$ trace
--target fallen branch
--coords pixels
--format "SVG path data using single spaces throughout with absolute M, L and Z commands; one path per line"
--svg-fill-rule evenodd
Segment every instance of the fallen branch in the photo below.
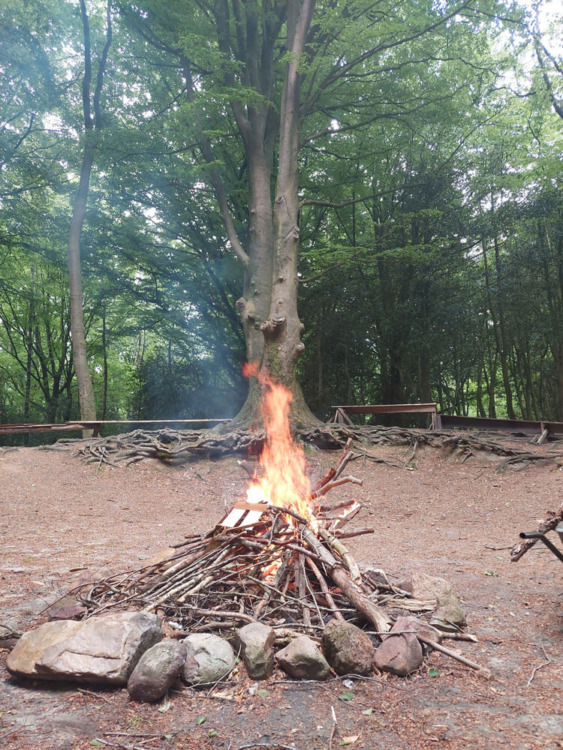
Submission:
M 448 656 L 481 673 L 487 677 L 492 676 L 489 670 L 474 662 L 454 651 L 419 633 L 416 633 L 418 640 L 428 646 Z

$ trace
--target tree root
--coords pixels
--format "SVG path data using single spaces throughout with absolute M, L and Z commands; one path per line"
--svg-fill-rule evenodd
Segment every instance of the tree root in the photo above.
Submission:
M 367 458 L 400 469 L 410 462 L 387 460 L 369 451 L 368 447 L 387 446 L 409 446 L 414 449 L 426 446 L 440 449 L 451 455 L 456 455 L 463 461 L 480 453 L 488 453 L 505 458 L 496 469 L 501 470 L 533 462 L 555 462 L 563 457 L 561 452 L 534 453 L 508 445 L 503 445 L 500 439 L 493 439 L 476 434 L 448 431 L 430 431 L 385 426 L 362 427 L 334 424 L 326 424 L 298 431 L 297 436 L 302 442 L 326 450 L 342 449 L 351 439 L 354 444 L 354 449 Z M 255 456 L 260 454 L 265 440 L 265 433 L 261 431 L 253 432 L 239 429 L 228 432 L 187 430 L 175 431 L 167 429 L 159 431 L 136 430 L 130 433 L 90 440 L 78 450 L 78 454 L 88 462 L 113 466 L 124 466 L 148 458 L 154 458 L 172 465 L 183 463 L 195 458 L 217 458 L 229 455 Z

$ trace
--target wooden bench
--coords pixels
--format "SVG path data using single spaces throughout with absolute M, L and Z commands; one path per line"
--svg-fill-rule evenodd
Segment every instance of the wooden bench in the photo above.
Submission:
M 33 423 L 11 424 L 0 424 L 0 435 L 5 434 L 12 434 L 38 432 L 59 432 L 72 431 L 93 430 L 94 436 L 97 436 L 104 425 L 168 425 L 218 423 L 230 421 L 229 419 L 179 419 L 177 420 L 130 420 L 70 421 L 63 423 Z
M 353 424 L 348 415 L 357 414 L 382 414 L 405 413 L 426 413 L 431 414 L 431 429 L 436 429 L 437 407 L 436 403 L 432 402 L 430 403 L 371 405 L 357 405 L 333 406 L 335 413 L 332 421 L 338 423 Z
M 542 445 L 551 435 L 563 434 L 563 422 L 559 422 L 532 420 L 517 420 L 463 416 L 438 414 L 436 403 L 420 403 L 416 404 L 358 405 L 334 406 L 335 412 L 332 421 L 338 423 L 353 424 L 349 416 L 355 414 L 425 413 L 431 414 L 431 424 L 430 429 L 478 429 L 495 431 L 526 432 L 534 435 L 532 442 Z

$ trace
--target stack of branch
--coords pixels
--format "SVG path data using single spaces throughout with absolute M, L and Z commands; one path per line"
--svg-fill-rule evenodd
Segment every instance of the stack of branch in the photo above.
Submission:
M 362 508 L 358 502 L 328 504 L 324 498 L 330 490 L 348 482 L 362 484 L 354 476 L 341 476 L 343 469 L 354 456 L 347 445 L 337 468 L 330 471 L 313 490 L 311 500 L 318 507 L 315 521 L 311 524 L 294 511 L 265 504 L 238 503 L 212 531 L 188 538 L 176 547 L 177 552 L 163 561 L 132 571 L 112 576 L 80 590 L 80 598 L 93 614 L 112 607 L 136 608 L 160 613 L 183 630 L 209 630 L 236 627 L 242 622 L 261 621 L 302 632 L 322 631 L 329 619 L 366 620 L 379 632 L 387 632 L 391 620 L 378 601 L 404 600 L 405 592 L 392 586 L 384 574 L 363 580 L 358 565 L 343 542 L 342 538 L 374 532 L 364 528 L 348 531 L 343 528 Z

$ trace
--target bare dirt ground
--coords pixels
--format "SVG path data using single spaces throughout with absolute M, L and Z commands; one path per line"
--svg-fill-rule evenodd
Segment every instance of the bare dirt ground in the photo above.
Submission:
M 478 643 L 446 643 L 492 671 L 490 681 L 435 651 L 419 672 L 406 679 L 381 676 L 348 684 L 337 678 L 324 684 L 290 682 L 280 671 L 258 689 L 241 671 L 209 693 L 179 685 L 158 705 L 132 703 L 126 690 L 81 690 L 71 685 L 22 684 L 9 677 L 5 665 L 7 651 L 0 651 L 0 747 L 4 750 L 90 750 L 97 747 L 154 750 L 293 748 L 300 750 L 331 750 L 342 747 L 395 750 L 504 748 L 514 750 L 563 748 L 562 686 L 563 567 L 553 554 L 539 544 L 517 563 L 510 563 L 509 550 L 522 530 L 534 530 L 548 510 L 556 510 L 563 496 L 563 471 L 556 466 L 538 465 L 499 473 L 490 459 L 479 458 L 461 463 L 433 448 L 418 452 L 413 466 L 399 469 L 360 458 L 351 471 L 363 480 L 363 486 L 340 487 L 342 499 L 355 496 L 365 507 L 352 525 L 376 527 L 376 534 L 348 541 L 358 562 L 373 563 L 398 580 L 416 569 L 451 580 L 464 603 L 470 631 L 478 637 Z M 233 458 L 166 467 L 151 459 L 122 470 L 83 464 L 70 452 L 25 448 L 0 452 L 0 624 L 23 631 L 42 621 L 44 608 L 93 570 L 97 577 L 137 567 L 188 533 L 206 531 L 216 524 L 233 501 L 244 496 L 247 477 Z M 308 454 L 313 476 L 324 474 L 335 461 L 335 454 L 313 450 Z M 408 459 L 399 449 L 376 449 L 382 458 Z

